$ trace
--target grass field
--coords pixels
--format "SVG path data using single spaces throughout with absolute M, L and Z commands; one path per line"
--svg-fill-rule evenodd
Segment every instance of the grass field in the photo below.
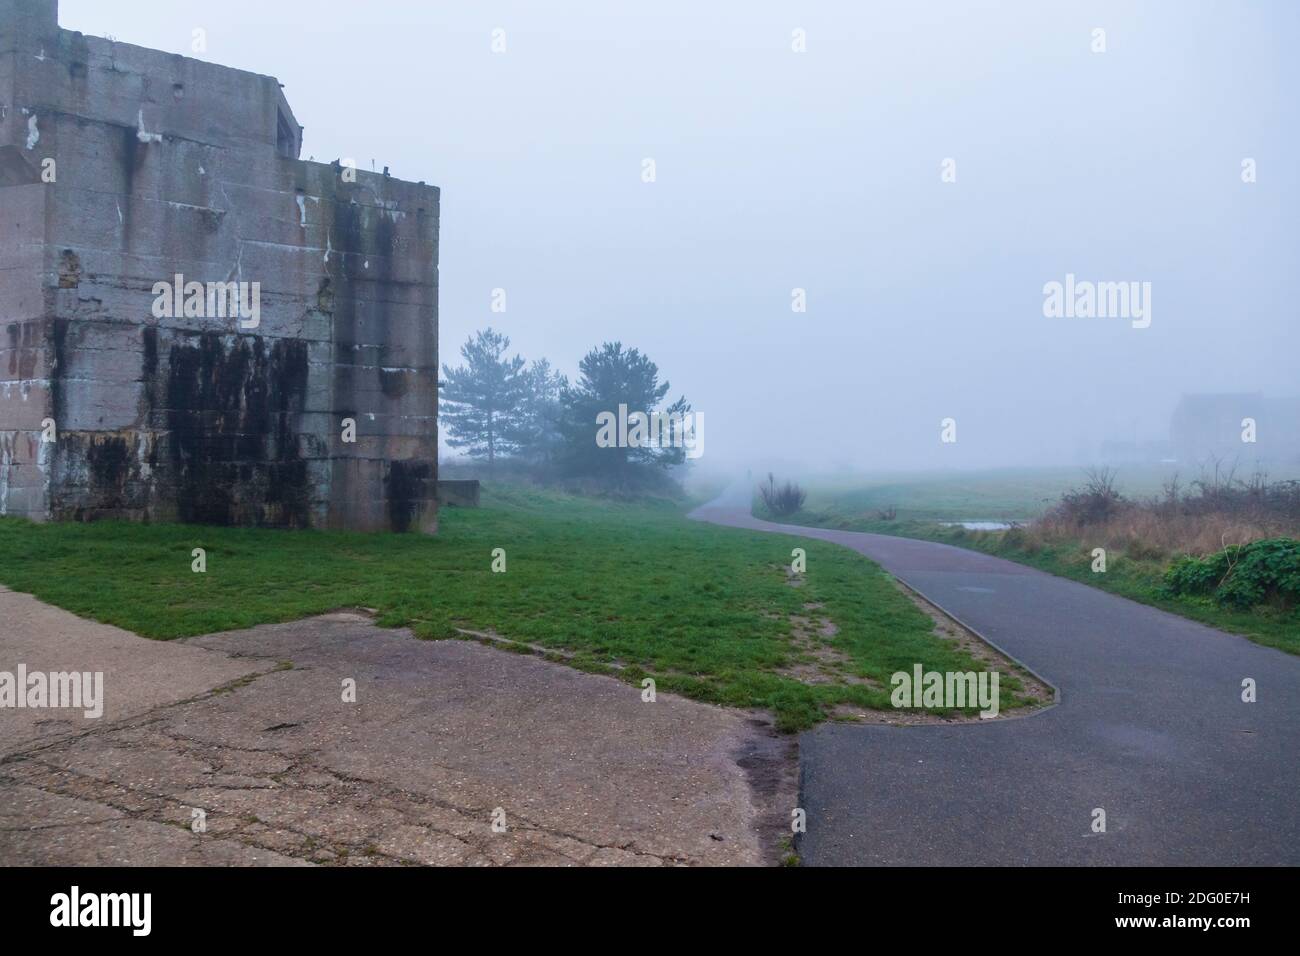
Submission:
M 810 482 L 806 506 L 795 515 L 777 520 L 756 505 L 756 514 L 785 523 L 878 533 L 938 541 L 996 555 L 1133 599 L 1291 653 L 1300 653 L 1300 610 L 1259 607 L 1245 612 L 1223 608 L 1207 598 L 1173 597 L 1163 593 L 1163 575 L 1169 561 L 1132 557 L 1122 552 L 1109 553 L 1106 573 L 1092 572 L 1092 545 L 1082 541 L 1043 545 L 1016 531 L 972 531 L 943 524 L 955 521 L 1024 521 L 1038 516 L 1065 491 L 1080 484 L 1084 473 L 1074 468 L 893 476 L 889 478 L 827 479 Z M 1160 468 L 1120 470 L 1120 489 L 1132 497 L 1156 494 L 1169 473 Z M 896 520 L 881 520 L 879 510 L 896 506 Z
M 933 634 L 933 625 L 874 563 L 841 547 L 804 540 L 809 570 L 799 588 L 788 583 L 792 540 L 688 522 L 680 504 L 669 502 L 627 504 L 498 486 L 485 488 L 481 510 L 445 509 L 438 536 L 397 536 L 111 523 L 42 525 L 0 518 L 0 583 L 81 615 L 161 640 L 286 621 L 345 607 L 373 608 L 384 626 L 406 626 L 427 640 L 457 637 L 459 628 L 486 632 L 562 654 L 571 666 L 612 674 L 635 684 L 653 676 L 659 689 L 734 707 L 770 709 L 783 730 L 798 730 L 831 716 L 837 705 L 889 709 L 889 676 L 918 662 L 935 671 L 984 670 L 967 653 Z M 811 617 L 828 617 L 839 630 L 813 647 L 794 622 Z M 1023 704 L 1015 676 L 1003 673 L 1003 710 Z M 207 573 L 191 571 L 191 551 L 205 548 Z M 493 550 L 506 550 L 506 573 L 492 573 Z M 820 682 L 795 679 L 816 665 Z
M 1026 521 L 1041 515 L 1067 491 L 1082 484 L 1086 474 L 1083 468 L 1020 469 L 815 476 L 803 482 L 809 496 L 804 512 L 818 515 L 829 527 L 839 520 L 851 523 L 864 519 L 872 520 L 880 509 L 896 508 L 899 521 Z M 1119 490 L 1131 497 L 1145 497 L 1160 494 L 1162 484 L 1179 470 L 1173 466 L 1146 465 L 1119 467 Z M 1184 469 L 1180 475 L 1184 484 L 1197 476 Z

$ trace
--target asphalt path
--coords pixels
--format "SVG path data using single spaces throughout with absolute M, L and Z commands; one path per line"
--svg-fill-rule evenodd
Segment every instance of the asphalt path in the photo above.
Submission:
M 741 487 L 691 515 L 699 521 L 835 542 L 868 557 L 1057 688 L 1059 704 L 1024 719 L 903 727 L 825 724 L 801 738 L 802 802 L 809 828 L 797 846 L 806 865 L 1295 865 L 1300 862 L 1300 658 L 1120 597 L 1001 559 L 942 544 L 871 534 L 773 524 L 751 517 L 748 491 Z M 1243 679 L 1256 682 L 1257 702 L 1242 702 Z M 1096 810 L 1105 811 L 1105 832 L 1095 832 Z

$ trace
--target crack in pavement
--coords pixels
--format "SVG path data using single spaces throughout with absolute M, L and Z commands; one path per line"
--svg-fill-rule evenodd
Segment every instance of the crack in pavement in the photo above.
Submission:
M 344 614 L 185 641 L 185 654 L 255 663 L 256 669 L 206 690 L 23 744 L 0 758 L 6 840 L 0 843 L 0 864 L 112 862 L 261 863 L 343 865 L 700 865 L 763 862 L 761 828 L 773 814 L 751 783 L 754 760 L 738 761 L 761 733 L 747 716 L 663 694 L 652 708 L 622 682 L 469 642 L 425 642 Z M 355 679 L 361 703 L 340 703 L 339 677 Z M 494 831 L 493 814 L 505 811 L 505 832 Z M 203 811 L 204 831 L 192 831 L 196 810 Z M 140 646 L 156 654 L 159 645 L 136 638 Z
M 304 757 L 292 758 L 279 749 L 239 747 L 185 736 L 165 727 L 161 714 L 222 693 L 247 687 L 262 674 L 176 704 L 156 708 L 146 714 L 0 759 L 0 780 L 113 809 L 126 816 L 189 829 L 185 811 L 232 804 L 220 795 L 244 792 L 305 792 L 331 795 L 333 804 L 345 803 L 360 817 L 388 818 L 399 813 L 401 824 L 452 841 L 463 865 L 540 861 L 547 853 L 527 847 L 502 852 L 501 835 L 541 833 L 586 849 L 580 853 L 561 843 L 542 848 L 575 864 L 584 863 L 601 850 L 618 851 L 659 863 L 692 863 L 686 856 L 662 856 L 637 849 L 633 840 L 615 844 L 592 842 L 578 834 L 545 826 L 518 814 L 511 814 L 507 834 L 494 834 L 487 820 L 491 806 L 464 806 L 382 784 L 377 780 L 344 774 Z M 90 738 L 98 738 L 115 750 L 132 752 L 147 759 L 161 752 L 179 754 L 203 765 L 202 776 L 243 770 L 238 755 L 271 755 L 284 764 L 259 784 L 206 784 L 201 778 L 179 793 L 110 780 L 54 761 L 59 754 L 72 761 L 71 749 Z M 428 860 L 380 849 L 380 833 L 353 840 L 330 839 L 316 829 L 297 827 L 276 814 L 265 820 L 258 813 L 214 812 L 207 819 L 209 834 L 316 863 L 378 859 L 397 865 L 418 865 Z M 57 826 L 90 826 L 119 822 L 119 816 L 101 820 L 1 829 L 19 831 L 51 829 Z M 456 825 L 436 825 L 420 814 L 432 809 L 457 815 Z M 122 736 L 124 732 L 153 729 L 155 737 L 143 739 Z M 184 795 L 198 790 L 215 795 L 201 803 Z

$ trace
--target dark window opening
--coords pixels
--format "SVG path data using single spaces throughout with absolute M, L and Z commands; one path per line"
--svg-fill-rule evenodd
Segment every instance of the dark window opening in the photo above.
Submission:
M 298 150 L 296 133 L 291 122 L 285 116 L 282 112 L 277 111 L 278 118 L 277 129 L 277 154 L 285 158 L 298 159 Z

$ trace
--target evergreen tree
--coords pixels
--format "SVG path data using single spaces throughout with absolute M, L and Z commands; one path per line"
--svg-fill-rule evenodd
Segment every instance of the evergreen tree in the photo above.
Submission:
M 521 455 L 535 462 L 549 462 L 554 458 L 561 442 L 562 399 L 568 384 L 567 378 L 552 369 L 547 359 L 534 360 L 525 375 L 526 383 L 526 396 L 522 410 L 518 439 Z
M 460 350 L 465 363 L 454 370 L 444 364 L 440 398 L 440 417 L 447 434 L 447 444 L 451 447 L 465 450 L 470 457 L 487 461 L 490 468 L 499 457 L 509 456 L 517 452 L 524 432 L 524 408 L 529 392 L 529 377 L 523 358 L 517 355 L 512 358 L 505 356 L 510 344 L 509 338 L 489 328 L 478 332 Z
M 638 468 L 649 466 L 665 467 L 682 463 L 686 453 L 682 447 L 601 447 L 597 444 L 598 422 L 602 416 L 619 415 L 620 406 L 626 406 L 628 415 L 639 412 L 649 416 L 657 410 L 671 388 L 669 381 L 660 382 L 657 365 L 636 349 L 625 349 L 620 342 L 606 343 L 588 353 L 579 364 L 579 376 L 573 386 L 564 390 L 564 413 L 561 429 L 564 442 L 563 457 L 568 469 L 577 474 L 596 476 L 621 482 L 633 477 Z M 682 396 L 662 411 L 667 414 L 684 415 L 692 410 Z

